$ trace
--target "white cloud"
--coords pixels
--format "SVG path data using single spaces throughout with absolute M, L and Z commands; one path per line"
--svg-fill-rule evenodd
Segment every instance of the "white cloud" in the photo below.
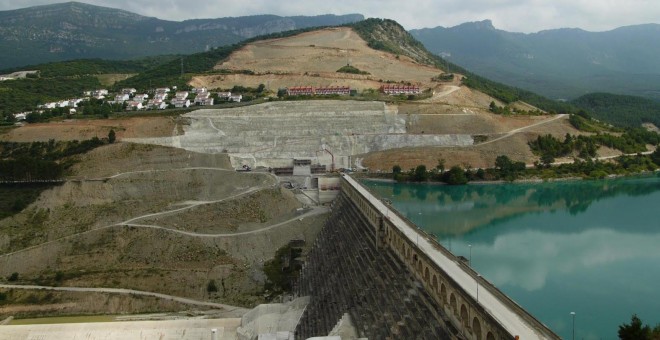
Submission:
M 109 4 L 107 0 L 86 0 L 85 2 L 97 5 L 120 8 L 140 14 L 170 20 L 181 20 L 197 18 L 211 18 L 262 14 L 291 15 L 308 15 L 361 13 L 368 17 L 392 18 L 408 29 L 441 26 L 453 26 L 464 22 L 491 19 L 496 27 L 504 30 L 522 32 L 534 32 L 546 29 L 568 27 L 577 27 L 593 31 L 609 30 L 620 26 L 657 22 L 660 17 L 660 6 L 653 0 L 457 0 L 420 0 L 412 2 L 402 2 L 398 0 L 346 0 L 324 1 L 314 0 L 284 4 L 269 0 L 257 0 L 242 2 L 223 0 L 190 3 L 178 0 L 116 0 Z M 0 5 L 0 10 L 4 10 L 58 2 L 45 0 L 5 0 Z

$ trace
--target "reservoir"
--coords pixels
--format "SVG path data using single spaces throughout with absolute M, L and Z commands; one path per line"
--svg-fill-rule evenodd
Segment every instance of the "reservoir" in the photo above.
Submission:
M 590 181 L 569 181 L 527 184 L 494 184 L 455 186 L 424 184 L 390 183 L 371 181 L 362 182 L 377 196 L 391 200 L 393 207 L 421 228 L 436 236 L 442 245 L 456 255 L 464 256 L 479 273 L 563 338 L 571 340 L 574 323 L 575 339 L 617 339 L 618 326 L 629 321 L 634 313 L 653 328 L 660 320 L 660 176 L 654 176 Z

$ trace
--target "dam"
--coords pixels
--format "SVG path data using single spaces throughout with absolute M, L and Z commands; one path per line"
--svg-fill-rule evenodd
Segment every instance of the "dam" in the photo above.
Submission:
M 560 339 L 557 335 L 472 269 L 464 259 L 455 256 L 440 245 L 435 238 L 425 233 L 373 195 L 353 178 L 344 174 L 341 179 L 341 192 L 333 204 L 333 212 L 309 253 L 298 284 L 298 295 L 310 295 L 310 301 L 296 329 L 296 339 L 327 335 L 348 315 L 360 337 L 372 339 Z

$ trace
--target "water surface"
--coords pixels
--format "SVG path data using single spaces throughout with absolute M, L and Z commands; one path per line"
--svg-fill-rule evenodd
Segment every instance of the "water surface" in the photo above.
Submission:
M 389 198 L 396 209 L 420 227 L 437 236 L 440 243 L 457 255 L 471 258 L 473 267 L 491 282 L 564 338 L 571 339 L 572 319 L 570 312 L 575 312 L 576 339 L 617 339 L 618 325 L 629 322 L 633 312 L 652 327 L 660 321 L 660 176 L 647 177 L 594 181 L 577 181 L 531 184 L 499 184 L 455 186 L 388 183 L 369 181 L 364 182 L 377 196 Z

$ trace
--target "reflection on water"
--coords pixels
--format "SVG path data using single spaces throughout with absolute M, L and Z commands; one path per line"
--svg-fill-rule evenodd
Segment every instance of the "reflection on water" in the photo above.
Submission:
M 660 274 L 660 176 L 653 177 L 596 181 L 576 181 L 556 183 L 486 185 L 472 185 L 459 187 L 372 182 L 366 183 L 377 195 L 391 199 L 395 208 L 419 226 L 438 236 L 440 242 L 454 253 L 469 258 L 471 249 L 472 264 L 480 273 L 562 336 L 570 337 L 572 325 L 569 312 L 576 311 L 576 337 L 582 339 L 615 339 L 618 325 L 629 320 L 633 312 L 652 325 L 660 321 L 660 294 L 657 288 Z

